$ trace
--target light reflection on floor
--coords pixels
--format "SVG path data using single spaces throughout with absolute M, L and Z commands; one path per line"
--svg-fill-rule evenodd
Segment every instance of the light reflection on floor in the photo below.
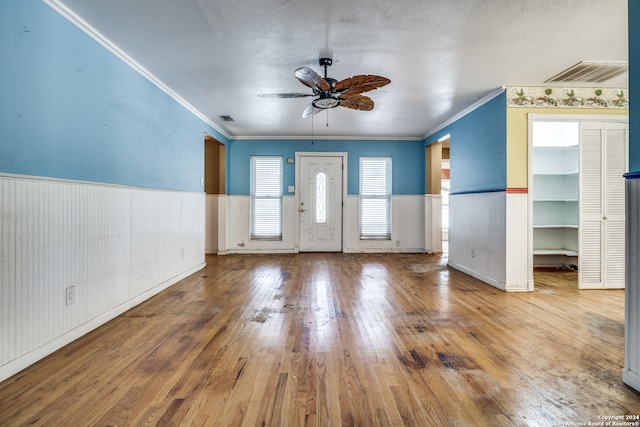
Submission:
M 324 268 L 318 268 L 314 273 L 311 284 L 311 294 L 313 299 L 311 316 L 314 320 L 312 325 L 315 329 L 316 343 L 318 347 L 319 351 L 324 351 L 329 347 L 334 340 L 334 335 L 337 329 L 334 321 L 336 318 L 335 308 L 332 296 L 333 292 L 328 270 L 324 264 Z

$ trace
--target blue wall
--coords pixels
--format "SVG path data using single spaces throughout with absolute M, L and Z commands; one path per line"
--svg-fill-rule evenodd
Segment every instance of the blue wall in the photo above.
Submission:
M 200 181 L 204 166 L 204 132 L 210 133 L 223 143 L 227 142 L 218 132 L 198 118 L 60 15 L 38 0 L 0 2 L 0 124 L 0 172 L 177 190 L 203 191 Z
M 424 142 L 430 144 L 445 136 L 450 134 L 451 193 L 482 192 L 501 190 L 505 190 L 507 185 L 506 154 L 506 93 L 502 94 L 443 129 L 427 137 Z
M 640 19 L 640 2 L 637 0 L 629 0 L 628 4 L 629 60 L 629 145 L 629 172 L 640 172 L 640 27 L 638 23 Z
M 228 149 L 230 153 L 228 168 L 229 174 L 229 193 L 237 195 L 248 195 L 250 191 L 250 155 L 280 155 L 285 159 L 289 157 L 295 158 L 295 152 L 348 152 L 347 181 L 347 192 L 350 196 L 359 194 L 359 156 L 392 156 L 392 190 L 395 195 L 406 195 L 425 194 L 425 155 L 424 144 L 420 141 L 392 140 L 319 140 L 314 141 L 308 140 L 235 140 Z M 287 186 L 295 186 L 295 165 L 284 162 L 284 169 L 283 192 L 288 195 Z

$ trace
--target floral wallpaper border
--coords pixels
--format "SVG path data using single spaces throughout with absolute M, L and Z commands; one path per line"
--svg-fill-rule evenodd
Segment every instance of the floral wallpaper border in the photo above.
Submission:
M 628 89 L 623 89 L 607 88 L 603 89 L 595 88 L 528 87 L 507 87 L 507 107 L 572 108 L 604 108 L 625 109 L 629 109 Z

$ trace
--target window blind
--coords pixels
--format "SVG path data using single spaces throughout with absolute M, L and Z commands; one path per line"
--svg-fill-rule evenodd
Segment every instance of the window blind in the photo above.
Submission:
M 274 156 L 251 156 L 251 239 L 278 240 L 282 240 L 282 157 Z
M 360 239 L 391 239 L 391 191 L 392 187 L 391 178 L 391 157 L 360 157 Z

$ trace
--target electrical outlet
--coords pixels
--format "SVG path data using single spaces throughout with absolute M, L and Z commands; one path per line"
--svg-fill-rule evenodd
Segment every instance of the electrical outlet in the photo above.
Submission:
M 75 304 L 76 298 L 76 291 L 75 286 L 71 286 L 66 288 L 65 293 L 66 291 L 66 305 L 70 305 Z
M 471 256 L 474 257 L 475 257 L 476 253 L 476 252 L 475 248 L 472 248 L 471 251 Z
M 182 249 L 181 250 L 181 260 L 184 260 L 184 251 L 186 250 Z

